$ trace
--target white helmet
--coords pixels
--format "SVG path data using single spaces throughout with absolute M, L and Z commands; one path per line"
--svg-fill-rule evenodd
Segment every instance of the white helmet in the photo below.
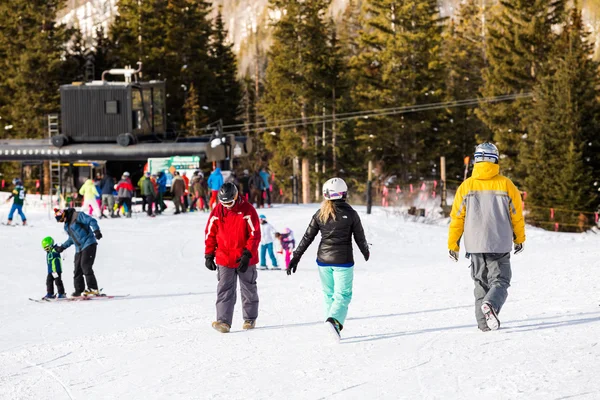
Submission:
M 330 200 L 334 200 L 346 198 L 347 193 L 348 189 L 347 185 L 343 179 L 339 178 L 332 178 L 325 182 L 323 186 L 323 195 L 325 199 Z
M 498 164 L 499 160 L 499 153 L 497 148 L 494 144 L 487 142 L 477 145 L 474 155 L 474 159 L 475 163 L 484 162 L 490 162 Z
M 124 178 L 125 177 L 129 177 L 130 175 L 130 173 L 126 171 L 123 173 Z

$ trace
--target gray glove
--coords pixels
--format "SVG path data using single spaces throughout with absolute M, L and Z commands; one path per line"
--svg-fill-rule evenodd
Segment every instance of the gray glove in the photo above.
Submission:
M 515 244 L 514 247 L 514 254 L 516 255 L 522 253 L 524 249 L 524 243 L 519 243 L 521 244 Z
M 458 258 L 459 256 L 458 252 L 457 252 L 450 250 L 449 251 L 449 256 L 453 261 L 458 262 Z

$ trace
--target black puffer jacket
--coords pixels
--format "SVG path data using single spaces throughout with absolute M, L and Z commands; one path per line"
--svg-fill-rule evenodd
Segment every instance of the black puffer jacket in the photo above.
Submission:
M 342 200 L 334 201 L 336 216 L 335 220 L 331 219 L 324 224 L 319 219 L 319 211 L 315 213 L 300 243 L 294 253 L 294 257 L 301 257 L 313 241 L 318 233 L 321 232 L 321 240 L 318 251 L 317 258 L 318 265 L 337 266 L 352 266 L 354 262 L 352 246 L 352 235 L 366 260 L 369 254 L 369 249 L 360 219 L 356 211 L 348 204 Z

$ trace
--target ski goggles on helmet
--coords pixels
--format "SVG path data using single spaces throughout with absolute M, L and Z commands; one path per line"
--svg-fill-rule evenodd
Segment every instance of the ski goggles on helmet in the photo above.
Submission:
M 233 207 L 238 197 L 237 193 L 236 193 L 233 199 L 229 201 L 224 201 L 220 200 L 220 202 L 225 208 L 229 208 Z
M 55 208 L 54 211 L 54 215 L 57 222 L 65 222 L 66 218 L 66 215 L 65 210 Z

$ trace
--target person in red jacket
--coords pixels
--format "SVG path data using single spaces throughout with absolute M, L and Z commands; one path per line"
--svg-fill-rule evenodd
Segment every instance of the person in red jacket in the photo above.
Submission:
M 212 327 L 219 332 L 226 333 L 230 331 L 237 296 L 236 291 L 237 282 L 239 278 L 244 320 L 243 329 L 253 329 L 258 315 L 259 300 L 256 281 L 257 277 L 256 265 L 259 261 L 258 252 L 261 236 L 259 219 L 255 208 L 238 195 L 238 190 L 234 183 L 226 183 L 219 189 L 218 196 L 219 204 L 213 209 L 209 217 L 205 231 L 205 265 L 210 271 L 218 270 L 218 279 L 216 309 L 217 313 L 217 320 L 212 323 Z

